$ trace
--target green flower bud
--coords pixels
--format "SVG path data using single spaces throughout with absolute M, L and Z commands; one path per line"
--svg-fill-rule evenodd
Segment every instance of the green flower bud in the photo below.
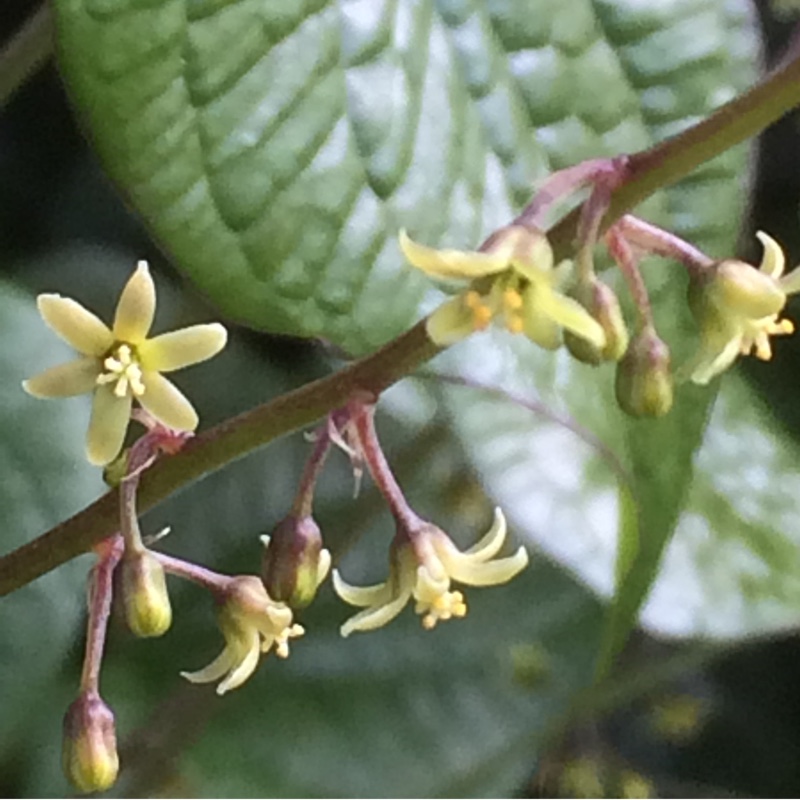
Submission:
M 277 525 L 271 536 L 262 536 L 265 547 L 262 562 L 262 579 L 268 594 L 273 600 L 285 603 L 294 609 L 303 608 L 311 603 L 319 586 L 329 571 L 331 560 L 329 551 L 324 549 L 320 529 L 312 517 L 289 515 Z
M 667 413 L 673 405 L 673 381 L 670 369 L 670 356 L 668 347 L 658 336 L 652 327 L 647 327 L 634 337 L 626 354 L 617 366 L 615 390 L 618 403 L 625 412 L 635 417 L 646 416 L 659 417 Z
M 123 603 L 128 627 L 138 637 L 155 637 L 163 635 L 171 626 L 172 614 L 164 570 L 156 556 L 147 550 L 139 552 L 126 553 L 120 566 Z
M 585 338 L 577 336 L 568 330 L 564 330 L 564 342 L 571 355 L 578 360 L 593 365 L 598 365 L 604 361 L 618 361 L 625 353 L 628 346 L 629 338 L 627 327 L 616 294 L 610 287 L 595 278 L 590 284 L 579 284 L 571 294 L 601 326 L 605 335 L 605 347 L 599 348 Z
M 116 745 L 114 715 L 97 693 L 92 691 L 83 694 L 69 706 L 64 718 L 62 763 L 65 776 L 78 791 L 85 793 L 105 791 L 114 784 L 119 770 L 119 763 Z

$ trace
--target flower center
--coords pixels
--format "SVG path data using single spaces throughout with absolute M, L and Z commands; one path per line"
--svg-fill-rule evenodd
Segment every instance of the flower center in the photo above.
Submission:
M 296 623 L 283 629 L 274 639 L 276 657 L 286 659 L 289 655 L 289 640 L 303 635 L 305 631 L 302 625 Z
M 103 362 L 104 371 L 98 376 L 96 381 L 97 385 L 114 384 L 114 393 L 117 397 L 124 398 L 130 390 L 132 395 L 138 397 L 144 394 L 145 388 L 142 378 L 142 371 L 137 359 L 130 345 L 122 344 L 115 348 Z
M 464 617 L 468 611 L 463 594 L 459 591 L 444 591 L 429 601 L 418 601 L 416 605 L 416 613 L 423 614 L 422 625 L 427 631 L 434 628 L 440 619 L 444 621 L 454 617 L 459 618 Z

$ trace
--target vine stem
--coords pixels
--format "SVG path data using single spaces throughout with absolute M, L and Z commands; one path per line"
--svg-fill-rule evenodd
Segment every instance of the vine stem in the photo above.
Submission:
M 142 476 L 139 494 L 139 508 L 144 512 L 182 487 L 287 433 L 312 424 L 362 391 L 376 395 L 429 360 L 441 350 L 427 338 L 424 319 L 384 347 L 332 375 L 309 384 L 229 420 L 193 438 L 177 455 L 159 461 Z M 760 132 L 800 102 L 800 52 L 794 46 L 790 56 L 754 88 L 719 108 L 709 117 L 672 138 L 628 157 L 625 176 L 614 190 L 600 232 L 660 188 L 680 180 L 699 165 Z M 82 553 L 115 531 L 118 498 L 111 492 L 61 524 L 0 559 L 0 596 L 5 595 Z M 581 208 L 562 219 L 548 234 L 558 259 L 569 255 L 575 239 Z

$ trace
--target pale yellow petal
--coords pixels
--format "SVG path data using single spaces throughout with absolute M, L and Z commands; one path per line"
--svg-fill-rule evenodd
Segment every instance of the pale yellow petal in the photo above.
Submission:
M 332 576 L 334 590 L 342 600 L 351 605 L 362 607 L 381 605 L 387 602 L 391 596 L 391 588 L 387 582 L 370 586 L 358 587 L 345 582 L 338 570 L 334 570 Z
M 562 343 L 562 333 L 561 328 L 547 312 L 547 308 L 541 301 L 541 297 L 552 294 L 551 289 L 544 287 L 537 287 L 532 285 L 525 290 L 523 297 L 522 320 L 522 332 L 531 340 L 543 348 L 550 350 L 556 350 Z
M 130 394 L 120 397 L 115 394 L 113 385 L 101 385 L 95 389 L 86 446 L 88 460 L 93 464 L 100 466 L 107 464 L 118 455 L 122 447 L 130 416 L 132 401 Z
M 233 668 L 230 673 L 216 688 L 216 693 L 221 696 L 227 692 L 240 686 L 252 675 L 258 665 L 261 653 L 259 637 L 257 631 L 253 630 L 247 651 L 240 663 Z
M 404 255 L 411 264 L 431 276 L 446 279 L 471 279 L 501 272 L 509 267 L 509 254 L 504 252 L 492 253 L 446 249 L 440 250 L 422 245 L 411 240 L 404 229 L 399 232 L 399 244 Z
M 329 573 L 332 561 L 332 557 L 330 551 L 324 547 L 320 552 L 318 560 L 316 581 L 318 586 L 323 582 Z
M 460 553 L 460 558 L 453 560 L 447 564 L 451 569 L 450 575 L 453 580 L 470 586 L 486 586 L 502 584 L 509 581 L 528 565 L 529 559 L 527 552 L 524 547 L 520 547 L 513 556 L 486 562 L 478 562 Z
M 64 364 L 55 366 L 23 382 L 23 388 L 31 395 L 42 398 L 68 397 L 87 393 L 94 389 L 99 370 L 99 361 L 92 357 L 83 357 Z
M 411 596 L 411 590 L 404 592 L 385 604 L 359 612 L 344 623 L 341 627 L 340 632 L 343 637 L 348 637 L 352 632 L 373 630 L 388 623 L 399 614 L 408 602 Z
M 113 336 L 108 327 L 96 316 L 74 300 L 55 294 L 40 294 L 37 299 L 37 307 L 46 324 L 58 335 L 78 352 L 88 356 L 101 357 L 110 349 L 113 343 Z
M 142 379 L 145 389 L 144 393 L 137 398 L 142 407 L 164 425 L 178 430 L 189 431 L 195 430 L 199 422 L 198 417 L 191 403 L 177 388 L 173 383 L 156 372 L 143 372 Z
M 144 341 L 149 331 L 153 321 L 156 303 L 155 286 L 146 261 L 139 261 L 136 270 L 125 286 L 119 300 L 112 329 L 114 338 L 119 341 L 127 342 L 137 345 Z
M 436 579 L 425 565 L 421 565 L 417 568 L 416 575 L 416 582 L 413 591 L 413 597 L 422 603 L 429 604 L 433 603 L 436 599 L 448 591 L 450 584 L 450 579 L 447 574 L 443 572 L 443 577 Z
M 495 509 L 493 522 L 488 532 L 474 545 L 465 551 L 463 555 L 471 557 L 479 561 L 493 558 L 500 550 L 505 540 L 507 532 L 507 527 L 505 518 L 501 509 L 498 507 Z
M 463 297 L 459 296 L 444 303 L 434 310 L 427 320 L 426 330 L 431 341 L 442 347 L 450 346 L 462 340 L 477 330 L 474 312 L 465 305 Z
M 142 342 L 137 349 L 142 368 L 149 371 L 170 372 L 209 359 L 222 350 L 227 340 L 227 331 L 220 323 L 197 325 L 167 333 Z
M 757 231 L 756 236 L 764 247 L 764 251 L 760 267 L 761 272 L 777 280 L 783 273 L 785 266 L 785 257 L 782 249 L 778 243 L 771 237 L 763 231 Z
M 547 315 L 560 326 L 585 339 L 598 348 L 605 347 L 605 334 L 601 325 L 576 301 L 557 292 L 542 292 L 540 306 L 541 312 Z
M 692 382 L 699 385 L 706 385 L 715 377 L 730 367 L 740 354 L 743 336 L 739 335 L 732 338 L 720 349 L 713 349 L 708 346 L 703 346 L 695 359 L 688 368 Z
M 180 672 L 180 675 L 189 681 L 196 684 L 214 682 L 230 671 L 233 667 L 235 662 L 235 653 L 231 648 L 226 646 L 220 654 L 209 664 L 204 668 L 193 672 L 185 671 Z
M 794 268 L 791 272 L 780 278 L 779 285 L 782 291 L 787 295 L 791 295 L 800 292 L 800 266 Z

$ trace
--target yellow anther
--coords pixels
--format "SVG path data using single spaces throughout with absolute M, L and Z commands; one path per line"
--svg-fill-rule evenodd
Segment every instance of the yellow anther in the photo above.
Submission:
M 454 617 L 459 618 L 464 617 L 467 612 L 467 608 L 463 594 L 459 591 L 445 591 L 430 602 L 427 606 L 429 610 L 422 620 L 422 625 L 426 630 L 430 630 L 435 627 L 439 620 L 445 621 Z M 421 604 L 424 609 L 425 604 Z
M 100 385 L 115 383 L 114 394 L 119 398 L 125 397 L 129 389 L 134 396 L 138 397 L 144 394 L 145 388 L 142 379 L 142 371 L 137 361 L 134 357 L 130 345 L 122 344 L 109 356 L 104 360 L 103 365 L 106 371 L 97 376 L 96 383 Z
M 768 338 L 764 336 L 763 340 L 755 341 L 755 354 L 758 359 L 765 361 L 771 360 L 773 354 L 771 346 Z
M 476 330 L 483 330 L 487 328 L 492 318 L 492 313 L 491 309 L 484 301 L 481 295 L 473 289 L 464 294 L 464 304 L 471 310 L 473 319 L 473 328 Z
M 506 288 L 503 293 L 503 305 L 505 310 L 511 312 L 516 312 L 522 309 L 523 303 L 522 295 L 517 289 L 511 288 Z

